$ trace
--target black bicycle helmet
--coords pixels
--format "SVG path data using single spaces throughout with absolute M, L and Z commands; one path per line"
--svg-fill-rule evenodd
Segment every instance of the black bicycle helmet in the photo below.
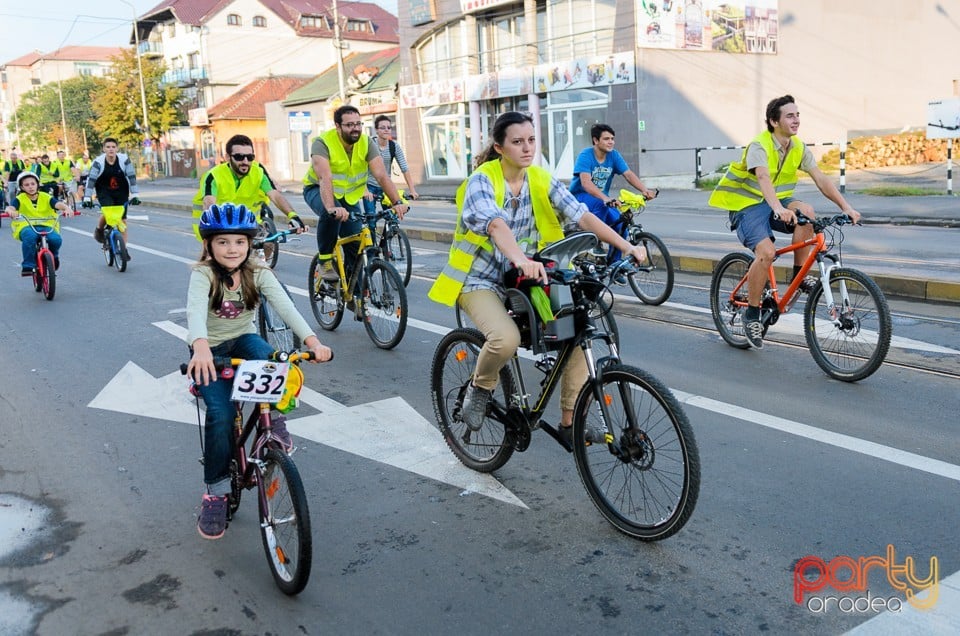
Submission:
M 214 204 L 201 215 L 199 223 L 199 232 L 202 238 L 206 239 L 221 234 L 243 234 L 252 238 L 256 236 L 259 228 L 254 214 L 243 205 L 235 205 L 231 203 L 225 203 L 221 205 Z

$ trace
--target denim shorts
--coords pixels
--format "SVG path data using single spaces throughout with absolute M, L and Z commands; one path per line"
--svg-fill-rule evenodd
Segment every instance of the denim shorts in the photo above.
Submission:
M 730 217 L 731 229 L 735 229 L 742 244 L 752 251 L 764 239 L 776 240 L 773 231 L 789 234 L 794 232 L 795 226 L 787 224 L 772 217 L 772 209 L 765 200 L 736 212 L 731 212 Z M 786 197 L 779 200 L 785 208 L 795 200 L 791 197 Z

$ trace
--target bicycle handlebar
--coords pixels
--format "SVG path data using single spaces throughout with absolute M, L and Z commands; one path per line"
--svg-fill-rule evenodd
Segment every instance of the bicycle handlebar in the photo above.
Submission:
M 263 247 L 263 244 L 271 242 L 280 243 L 287 243 L 286 237 L 292 234 L 297 234 L 297 230 L 287 229 L 282 230 L 278 230 L 273 234 L 266 237 L 254 239 L 251 244 L 254 249 L 258 249 Z
M 812 219 L 797 212 L 796 214 L 797 220 L 796 225 L 805 225 L 810 223 L 814 223 L 814 230 L 818 233 L 827 227 L 834 225 L 840 226 L 854 223 L 850 216 L 842 213 L 827 217 L 823 217 Z M 861 223 L 856 223 L 856 225 L 861 225 Z
M 316 356 L 311 351 L 291 351 L 289 352 L 277 351 L 270 356 L 269 360 L 281 362 L 290 362 L 296 364 L 302 361 L 308 361 L 315 360 Z M 214 357 L 213 361 L 216 369 L 219 372 L 226 368 L 240 366 L 246 359 L 225 357 Z M 187 362 L 179 365 L 181 375 L 186 375 L 188 366 Z M 334 360 L 334 354 L 331 349 L 331 357 L 327 362 Z

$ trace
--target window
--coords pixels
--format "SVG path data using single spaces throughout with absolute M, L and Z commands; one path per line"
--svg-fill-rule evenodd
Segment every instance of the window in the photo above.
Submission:
M 461 37 L 461 22 L 449 25 L 423 40 L 417 50 L 417 57 L 419 64 L 420 82 L 428 82 L 447 79 L 458 78 L 467 73 L 466 61 L 463 48 L 466 38 Z
M 176 22 L 171 22 L 166 25 L 166 34 L 168 38 L 174 38 L 176 34 Z
M 347 30 L 350 31 L 360 32 L 367 31 L 367 22 L 363 21 L 353 20 L 347 20 Z
M 328 26 L 325 18 L 321 16 L 301 16 L 300 21 L 300 28 L 327 28 Z
M 212 130 L 209 128 L 205 128 L 201 133 L 201 158 L 207 160 L 216 159 L 216 149 L 214 137 Z
M 242 21 L 241 17 L 237 14 L 227 14 L 227 24 L 233 26 L 242 26 Z
M 193 52 L 188 55 L 188 69 L 195 69 L 200 67 L 200 59 L 199 52 Z
M 266 17 L 258 15 L 253 17 L 252 24 L 255 27 L 266 27 Z
M 573 59 L 580 57 L 613 53 L 613 47 L 616 10 L 616 0 L 547 0 L 547 32 L 551 34 L 551 39 L 541 45 L 541 57 L 548 61 L 557 61 Z

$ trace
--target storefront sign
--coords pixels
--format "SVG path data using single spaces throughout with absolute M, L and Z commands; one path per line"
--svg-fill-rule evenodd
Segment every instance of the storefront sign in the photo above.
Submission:
M 777 54 L 779 42 L 778 0 L 637 0 L 637 31 L 639 47 L 705 51 L 713 50 L 736 53 Z
M 410 14 L 411 26 L 416 27 L 433 22 L 436 18 L 435 0 L 408 0 L 408 9 Z
M 636 72 L 633 51 L 626 51 L 607 56 L 583 58 L 561 63 L 538 65 L 534 70 L 534 85 L 537 93 L 631 83 L 635 82 Z
M 310 132 L 312 128 L 311 113 L 308 111 L 293 111 L 288 113 L 288 130 L 291 132 Z

